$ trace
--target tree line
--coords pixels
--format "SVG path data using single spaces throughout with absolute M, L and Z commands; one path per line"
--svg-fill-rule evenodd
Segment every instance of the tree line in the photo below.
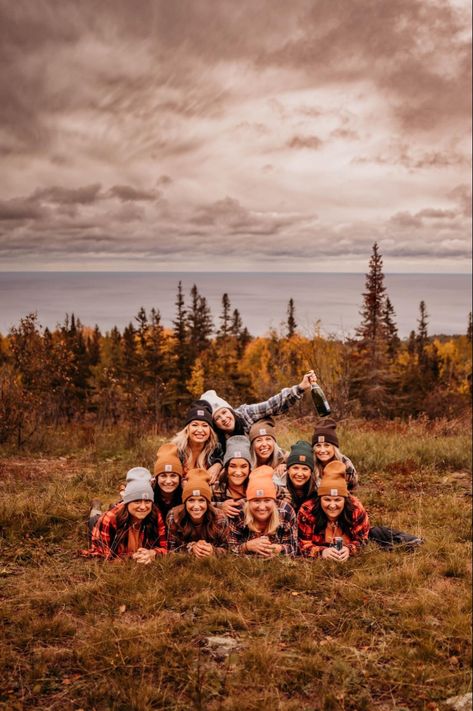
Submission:
M 299 334 L 294 301 L 290 298 L 284 332 L 271 331 L 267 336 L 254 338 L 244 326 L 238 309 L 233 309 L 228 294 L 222 296 L 221 312 L 216 326 L 206 299 L 194 284 L 187 300 L 180 282 L 178 286 L 172 329 L 163 327 L 159 310 L 141 308 L 135 318 L 121 331 L 115 327 L 103 334 L 98 327 L 85 327 L 73 313 L 53 330 L 41 327 L 35 313 L 28 314 L 0 340 L 0 442 L 15 441 L 20 447 L 39 426 L 58 427 L 68 423 L 86 423 L 103 427 L 124 424 L 137 434 L 152 428 L 157 432 L 176 428 L 189 403 L 210 387 L 235 405 L 265 399 L 285 386 L 295 383 L 303 370 L 314 367 L 337 418 L 357 415 L 372 419 L 417 416 L 423 413 L 430 417 L 456 417 L 469 407 L 471 392 L 471 367 L 472 317 L 469 313 L 466 335 L 451 337 L 429 337 L 427 304 L 420 302 L 417 326 L 406 340 L 399 339 L 395 313 L 385 287 L 382 257 L 375 242 L 366 279 L 360 324 L 352 338 L 322 337 L 317 323 L 311 336 Z M 308 413 L 309 403 L 300 406 L 300 415 Z

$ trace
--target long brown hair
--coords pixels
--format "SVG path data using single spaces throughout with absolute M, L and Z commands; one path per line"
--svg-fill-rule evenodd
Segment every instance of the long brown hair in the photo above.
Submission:
M 218 511 L 210 502 L 204 515 L 199 533 L 196 532 L 196 526 L 192 521 L 184 503 L 175 508 L 173 511 L 174 520 L 176 525 L 177 531 L 185 544 L 202 538 L 207 542 L 212 544 L 219 541 L 220 533 L 220 529 L 217 523 Z
M 159 539 L 158 522 L 161 515 L 157 506 L 153 503 L 149 514 L 142 520 L 140 529 L 143 531 L 143 547 L 148 548 L 154 547 L 158 545 Z M 117 508 L 116 515 L 116 531 L 114 539 L 111 545 L 111 550 L 116 553 L 118 545 L 124 539 L 133 523 L 132 518 L 128 510 L 128 504 L 122 504 Z

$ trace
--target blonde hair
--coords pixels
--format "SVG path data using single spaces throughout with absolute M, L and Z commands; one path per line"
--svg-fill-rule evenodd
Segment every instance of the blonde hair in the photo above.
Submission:
M 322 476 L 324 468 L 328 462 L 323 464 L 318 460 L 315 446 L 315 444 L 313 448 L 314 458 L 314 463 L 315 465 L 314 470 L 314 474 L 316 478 L 317 482 L 319 482 Z M 334 454 L 333 459 L 338 461 L 342 461 L 342 455 L 338 447 L 328 442 L 332 446 L 334 450 Z
M 280 524 L 280 518 L 278 506 L 276 500 L 274 500 L 274 509 L 266 525 L 265 531 L 262 533 L 256 526 L 254 518 L 251 512 L 248 499 L 246 500 L 243 507 L 244 517 L 244 523 L 250 531 L 259 533 L 261 535 L 265 535 L 270 536 L 275 534 Z
M 195 462 L 192 460 L 192 451 L 189 442 L 189 428 L 187 424 L 183 429 L 179 431 L 171 441 L 177 447 L 180 459 L 186 469 L 195 468 L 207 469 L 209 465 L 209 457 L 218 444 L 217 436 L 211 427 L 209 437 L 205 443 Z

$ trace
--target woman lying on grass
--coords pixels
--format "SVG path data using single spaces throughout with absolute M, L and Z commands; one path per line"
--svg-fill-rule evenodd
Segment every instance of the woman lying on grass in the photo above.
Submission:
M 124 491 L 122 502 L 100 516 L 93 529 L 91 547 L 88 551 L 82 553 L 89 557 L 99 557 L 109 560 L 118 560 L 126 558 L 131 558 L 140 564 L 149 564 L 159 555 L 164 555 L 167 551 L 167 544 L 165 527 L 163 519 L 158 509 L 153 502 L 154 493 L 149 481 L 141 479 L 128 482 Z
M 291 498 L 290 502 L 297 513 L 303 503 L 314 496 L 316 491 L 316 487 L 314 473 L 314 456 L 310 443 L 299 439 L 291 448 L 287 461 L 287 482 L 286 486 Z
M 219 444 L 213 426 L 212 414 L 209 404 L 203 401 L 195 401 L 187 414 L 184 428 L 177 433 L 171 442 L 177 447 L 180 460 L 183 466 L 184 477 L 192 469 L 196 468 L 208 470 L 211 477 L 216 477 L 220 473 L 223 450 Z
M 229 519 L 238 516 L 241 510 L 241 505 L 245 501 L 251 467 L 250 463 L 251 459 L 250 444 L 249 439 L 244 436 L 235 436 L 227 439 L 227 446 L 224 458 L 224 467 L 218 481 L 212 487 L 213 503 L 224 512 Z M 289 501 L 289 494 L 286 488 L 282 486 L 276 486 L 276 499 Z
M 298 527 L 299 551 L 304 556 L 312 558 L 318 557 L 343 562 L 360 551 L 362 545 L 368 541 L 369 525 L 368 515 L 360 501 L 349 493 L 346 478 L 346 467 L 342 462 L 334 461 L 326 466 L 315 497 L 305 502 L 301 507 L 298 514 Z M 337 549 L 337 538 L 341 545 Z
M 313 434 L 312 441 L 316 464 L 316 486 L 324 469 L 329 463 L 340 462 L 344 464 L 346 468 L 347 487 L 350 492 L 357 488 L 358 480 L 358 475 L 354 466 L 350 459 L 340 452 L 338 438 L 336 432 L 336 422 L 331 419 L 327 419 L 317 424 Z M 422 539 L 409 533 L 393 529 L 383 525 L 370 527 L 369 539 L 386 550 L 390 550 L 395 546 L 401 546 L 406 550 L 412 550 L 423 543 Z
M 189 470 L 188 478 L 184 484 L 182 494 L 183 504 L 171 510 L 167 518 L 169 552 L 188 552 L 199 558 L 222 555 L 226 552 L 228 545 L 228 522 L 224 513 L 212 505 L 208 471 L 200 469 Z
M 315 460 L 315 473 L 316 485 L 320 481 L 325 467 L 331 462 L 336 461 L 342 462 L 346 468 L 346 480 L 348 489 L 352 491 L 357 488 L 358 480 L 358 474 L 353 464 L 350 459 L 340 452 L 338 437 L 336 431 L 337 424 L 332 418 L 327 418 L 317 423 L 312 438 L 312 444 Z
M 230 527 L 229 544 L 232 551 L 238 554 L 254 554 L 267 558 L 271 558 L 281 554 L 293 556 L 297 551 L 297 521 L 295 513 L 291 505 L 285 501 L 278 502 L 276 498 L 276 486 L 273 481 L 273 472 L 270 467 L 264 466 L 256 469 L 250 474 L 249 481 L 246 493 L 247 501 L 240 505 L 238 515 L 231 519 L 229 523 Z
M 178 451 L 176 445 L 169 443 L 161 446 L 157 453 L 157 458 L 154 467 L 155 480 L 154 485 L 154 502 L 158 508 L 165 522 L 169 511 L 182 503 L 182 483 L 183 468 L 178 455 Z

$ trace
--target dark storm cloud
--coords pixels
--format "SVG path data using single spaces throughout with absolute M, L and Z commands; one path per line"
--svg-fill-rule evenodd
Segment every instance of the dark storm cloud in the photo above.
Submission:
M 37 219 L 43 217 L 43 212 L 40 206 L 36 205 L 31 201 L 19 198 L 6 201 L 0 201 L 0 220 L 11 221 L 21 221 Z
M 69 189 L 57 186 L 53 186 L 46 188 L 36 190 L 31 196 L 31 200 L 40 202 L 53 203 L 67 205 L 89 205 L 94 203 L 99 197 L 101 190 L 101 185 L 98 183 L 84 186 L 75 189 Z
M 123 202 L 146 201 L 153 201 L 159 198 L 159 191 L 153 191 L 139 190 L 127 185 L 115 185 L 107 192 L 107 196 L 112 197 L 116 197 Z
M 287 148 L 298 149 L 304 149 L 317 150 L 323 145 L 323 141 L 317 136 L 300 136 L 296 135 L 291 138 L 287 143 Z

